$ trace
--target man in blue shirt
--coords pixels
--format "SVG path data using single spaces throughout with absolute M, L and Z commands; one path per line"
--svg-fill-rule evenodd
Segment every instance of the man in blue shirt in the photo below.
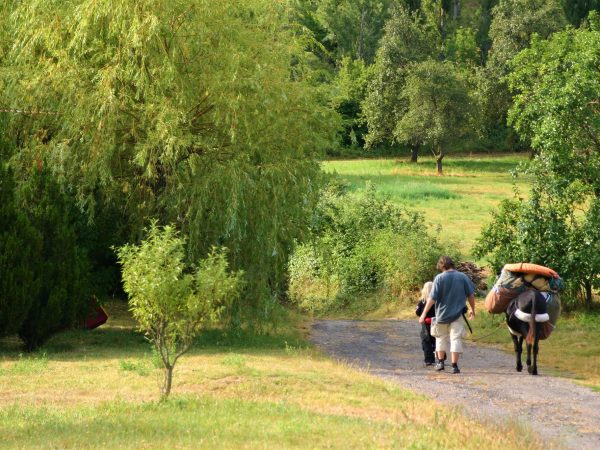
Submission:
M 437 264 L 437 269 L 443 272 L 434 277 L 433 286 L 431 292 L 419 321 L 423 324 L 427 313 L 435 304 L 436 325 L 432 327 L 432 337 L 435 331 L 436 343 L 436 351 L 438 359 L 436 370 L 444 370 L 444 363 L 448 349 L 451 353 L 452 373 L 460 373 L 458 362 L 464 346 L 463 338 L 466 334 L 462 317 L 467 299 L 470 305 L 469 319 L 473 319 L 475 315 L 475 308 L 474 287 L 470 279 L 464 274 L 455 270 L 453 260 L 448 256 L 441 256 Z

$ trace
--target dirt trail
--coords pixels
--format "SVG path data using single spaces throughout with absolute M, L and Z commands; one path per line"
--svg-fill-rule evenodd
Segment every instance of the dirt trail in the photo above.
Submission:
M 483 421 L 508 419 L 525 424 L 547 441 L 549 445 L 574 449 L 600 449 L 600 395 L 567 379 L 553 377 L 544 373 L 544 346 L 541 342 L 538 366 L 539 376 L 530 376 L 525 369 L 521 374 L 514 370 L 514 355 L 499 350 L 468 343 L 460 363 L 461 373 L 453 376 L 449 371 L 437 372 L 431 367 L 423 367 L 419 336 L 420 326 L 416 320 L 357 321 L 348 320 L 315 321 L 312 327 L 311 340 L 326 353 L 337 359 L 366 368 L 375 375 L 393 380 L 409 388 L 431 397 L 443 404 L 461 407 L 465 413 Z

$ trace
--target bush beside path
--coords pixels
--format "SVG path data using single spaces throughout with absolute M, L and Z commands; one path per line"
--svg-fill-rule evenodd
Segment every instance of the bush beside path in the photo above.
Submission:
M 500 350 L 468 342 L 461 363 L 462 374 L 454 375 L 448 372 L 437 372 L 431 367 L 423 367 L 419 336 L 419 326 L 416 320 L 394 320 L 372 321 L 344 320 L 318 320 L 312 325 L 311 338 L 312 342 L 332 357 L 368 370 L 374 375 L 394 381 L 445 405 L 457 408 L 467 415 L 485 423 L 517 423 L 539 435 L 552 447 L 580 449 L 600 449 L 600 395 L 567 379 L 552 376 L 544 371 L 544 341 L 540 346 L 538 365 L 541 374 L 536 377 L 514 371 L 515 360 L 513 355 Z

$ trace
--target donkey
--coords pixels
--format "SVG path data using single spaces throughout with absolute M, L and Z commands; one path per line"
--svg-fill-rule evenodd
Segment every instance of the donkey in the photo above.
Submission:
M 526 362 L 529 374 L 537 375 L 537 357 L 539 346 L 539 341 L 543 336 L 545 323 L 549 321 L 549 315 L 547 312 L 547 306 L 545 298 L 537 291 L 531 289 L 524 292 L 510 302 L 506 312 L 506 322 L 512 337 L 516 359 L 516 371 L 521 372 L 523 367 L 521 361 L 523 339 L 527 344 L 527 357 Z M 533 365 L 532 362 L 532 347 L 533 349 Z

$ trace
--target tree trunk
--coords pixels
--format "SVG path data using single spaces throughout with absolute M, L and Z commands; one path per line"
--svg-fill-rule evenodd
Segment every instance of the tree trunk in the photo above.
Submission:
M 166 366 L 164 370 L 164 376 L 163 385 L 161 389 L 161 400 L 166 400 L 168 397 L 170 393 L 172 384 L 173 366 Z
M 414 144 L 411 148 L 411 157 L 410 162 L 413 163 L 417 163 L 418 161 L 418 155 L 420 147 L 420 145 L 418 144 Z
M 438 146 L 438 150 L 437 153 L 434 153 L 436 157 L 436 161 L 437 173 L 438 177 L 443 175 L 443 170 L 442 161 L 445 155 L 442 148 Z
M 440 5 L 439 11 L 440 19 L 440 23 L 439 28 L 440 26 L 440 33 L 443 41 L 444 39 L 445 41 L 446 33 L 446 29 L 444 17 L 444 10 L 443 6 Z
M 460 0 L 453 0 L 453 18 L 454 20 L 458 20 L 460 16 Z
M 584 282 L 584 288 L 585 292 L 584 305 L 587 307 L 591 306 L 592 302 L 592 285 L 591 281 L 587 280 L 585 281 Z

